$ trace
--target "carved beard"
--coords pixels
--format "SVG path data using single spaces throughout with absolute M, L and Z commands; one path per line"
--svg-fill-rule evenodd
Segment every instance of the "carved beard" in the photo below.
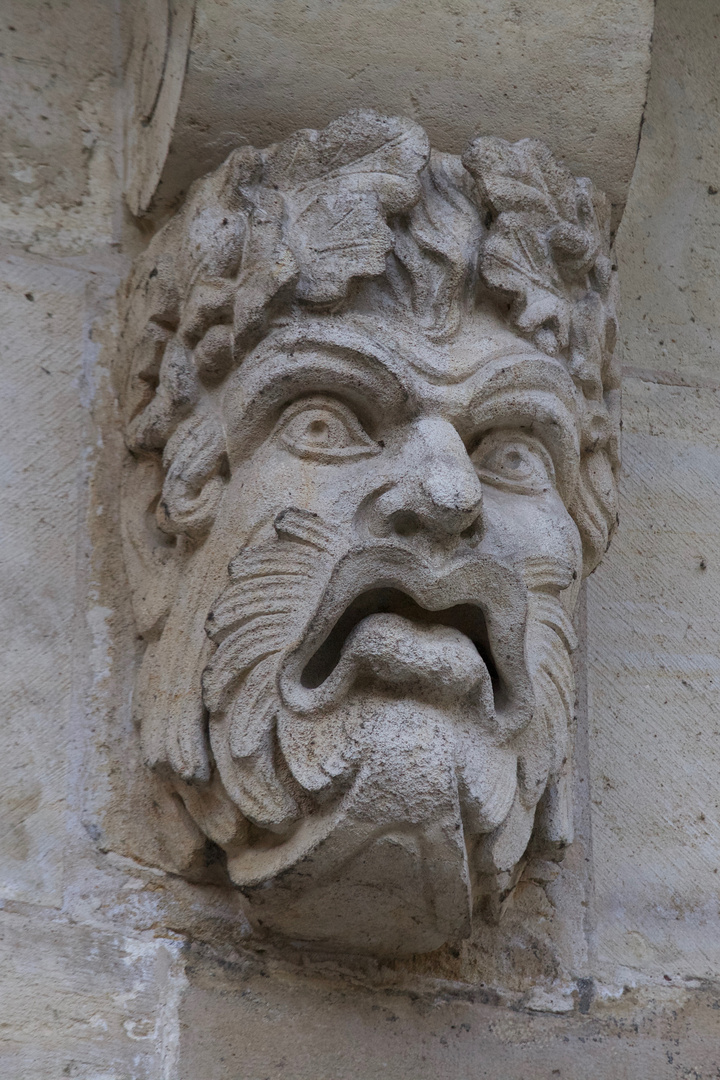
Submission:
M 288 708 L 280 689 L 284 664 L 303 641 L 339 558 L 336 538 L 315 515 L 289 508 L 275 519 L 276 538 L 243 550 L 229 566 L 230 581 L 207 618 L 207 633 L 218 648 L 203 674 L 203 699 L 208 712 L 211 747 L 225 790 L 244 816 L 261 829 L 288 837 L 295 823 L 336 802 L 351 787 L 363 760 L 363 746 L 352 727 L 353 711 L 344 701 L 304 716 Z M 490 735 L 487 725 L 493 715 L 491 676 L 472 643 L 454 630 L 434 626 L 430 661 L 411 662 L 407 672 L 409 696 L 423 695 L 423 681 L 437 713 L 455 719 L 455 774 L 467 843 L 480 863 L 490 860 L 496 870 L 510 868 L 521 857 L 530 838 L 536 806 L 551 779 L 560 775 L 568 750 L 568 732 L 574 701 L 574 679 L 570 656 L 575 644 L 572 626 L 558 598 L 558 570 L 545 560 L 526 564 L 523 577 L 529 589 L 524 662 L 529 674 L 529 720 L 517 733 Z M 389 624 L 376 616 L 370 632 L 371 675 L 383 677 L 383 638 Z M 360 631 L 343 658 L 356 674 L 362 666 L 364 637 Z M 392 662 L 395 689 L 402 690 L 402 661 L 392 634 L 386 651 Z M 514 826 L 498 857 L 487 853 L 488 841 L 501 836 L 511 818 Z M 457 699 L 474 701 L 473 723 L 463 722 L 463 710 L 452 703 Z M 450 663 L 424 672 L 445 644 L 449 649 Z M 386 696 L 379 708 L 386 711 L 393 706 Z
M 277 539 L 243 551 L 229 565 L 230 582 L 208 616 L 206 631 L 218 648 L 202 676 L 203 700 L 209 714 L 209 735 L 213 754 L 228 795 L 247 818 L 260 827 L 282 832 L 310 808 L 308 794 L 295 779 L 278 744 L 278 722 L 283 709 L 278 690 L 279 669 L 285 653 L 299 641 L 327 580 L 332 538 L 314 515 L 295 510 L 286 510 L 275 519 Z

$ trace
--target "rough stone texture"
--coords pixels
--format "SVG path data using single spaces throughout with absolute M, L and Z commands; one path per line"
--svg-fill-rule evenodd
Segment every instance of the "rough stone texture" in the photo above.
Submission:
M 716 1006 L 710 1000 L 698 1009 L 689 1005 L 690 995 L 680 991 L 660 999 L 642 999 L 630 994 L 622 1003 L 594 1006 L 593 1015 L 553 1016 L 527 1010 L 511 1011 L 483 1002 L 482 993 L 474 1000 L 453 1000 L 450 995 L 414 1001 L 357 987 L 351 991 L 328 980 L 322 985 L 309 979 L 288 983 L 273 983 L 260 973 L 228 971 L 220 984 L 215 969 L 201 956 L 193 956 L 188 965 L 190 984 L 179 1013 L 181 1080 L 221 1080 L 236 1076 L 256 1080 L 268 1076 L 298 1080 L 372 1080 L 388 1077 L 465 1080 L 654 1080 L 716 1078 L 720 1027 Z M 242 1026 L 242 1041 L 229 1034 Z M 298 1053 L 298 1046 L 311 1047 L 310 1053 Z
M 28 419 L 22 439 L 2 441 L 3 651 L 6 661 L 3 699 L 6 713 L 4 766 L 9 768 L 3 798 L 3 828 L 0 840 L 3 861 L 2 896 L 58 907 L 62 904 L 62 853 L 57 844 L 57 825 L 64 820 L 68 763 L 65 749 L 72 695 L 73 639 L 76 594 L 74 581 L 78 512 L 77 492 L 83 445 L 82 410 L 77 395 L 85 311 L 85 276 L 11 254 L 4 262 L 0 315 L 5 330 L 0 350 L 3 371 L 2 426 L 8 432 L 22 415 Z M 44 729 L 52 715 L 53 721 L 40 743 L 36 732 Z M 55 446 L 57 451 L 48 458 L 47 445 Z M 28 535 L 28 520 L 35 522 Z
M 720 761 L 720 731 L 716 717 L 720 682 L 720 625 L 716 599 L 720 581 L 720 509 L 716 493 L 720 464 L 720 389 L 688 388 L 627 379 L 624 391 L 625 410 L 623 503 L 625 525 L 618 543 L 622 553 L 591 586 L 588 604 L 593 790 L 593 842 L 598 949 L 601 959 L 612 968 L 633 968 L 658 975 L 684 973 L 712 977 L 719 969 L 718 877 L 720 873 L 720 795 L 716 782 Z
M 154 1080 L 177 1074 L 178 1004 L 186 985 L 180 942 L 127 935 L 117 929 L 48 919 L 40 908 L 29 906 L 24 913 L 0 913 L 0 1014 L 2 1018 L 2 1042 L 0 1046 L 0 1069 L 7 1080 L 39 1080 L 65 1076 L 93 1080 Z
M 717 598 L 720 581 L 720 524 L 718 490 L 720 431 L 720 343 L 717 292 L 720 221 L 720 187 L 720 133 L 716 71 L 720 16 L 716 5 L 693 0 L 682 5 L 659 3 L 648 109 L 629 207 L 617 243 L 621 274 L 625 371 L 623 475 L 621 481 L 621 531 L 606 563 L 588 583 L 588 625 L 593 857 L 596 895 L 596 945 L 598 962 L 612 981 L 680 973 L 718 977 L 720 845 L 717 698 L 720 685 L 720 625 Z
M 426 133 L 412 121 L 365 112 L 342 117 L 320 132 L 304 130 L 262 151 L 243 147 L 194 188 L 185 208 L 159 233 L 130 275 L 115 378 L 126 423 L 122 535 L 137 630 L 146 644 L 133 697 L 145 763 L 170 783 L 171 798 L 187 811 L 188 854 L 164 866 L 198 879 L 218 872 L 216 846 L 226 852 L 228 880 L 241 888 L 259 925 L 297 940 L 389 955 L 423 953 L 470 936 L 473 925 L 508 905 L 525 857 L 556 862 L 573 838 L 570 786 L 574 701 L 572 617 L 583 575 L 595 568 L 615 527 L 619 392 L 608 202 L 586 179 L 575 180 L 537 140 L 473 139 L 461 158 L 431 151 Z
M 649 369 L 651 378 L 662 382 L 716 387 L 718 383 L 718 278 L 720 274 L 720 130 L 718 123 L 720 92 L 715 68 L 720 37 L 720 12 L 713 0 L 692 0 L 684 4 L 660 3 L 657 10 L 655 47 L 648 103 L 632 191 L 632 212 L 625 217 L 617 251 L 623 265 L 625 319 L 623 325 L 627 366 Z
M 3 699 L 6 730 L 0 797 L 3 845 L 0 1073 L 11 1080 L 127 1080 L 304 1079 L 507 1076 L 511 1080 L 716 1080 L 720 1058 L 717 947 L 717 835 L 714 703 L 707 694 L 719 651 L 713 597 L 717 595 L 717 386 L 718 324 L 712 239 L 718 229 L 717 177 L 716 4 L 707 0 L 659 0 L 654 75 L 636 182 L 620 237 L 627 367 L 625 471 L 621 483 L 623 523 L 606 562 L 588 584 L 591 773 L 577 771 L 578 806 L 586 815 L 582 835 L 554 883 L 527 882 L 520 920 L 509 909 L 504 926 L 507 965 L 489 970 L 498 943 L 474 956 L 474 975 L 449 953 L 426 962 L 339 972 L 326 957 L 307 960 L 300 971 L 281 958 L 247 952 L 246 926 L 221 889 L 191 884 L 105 851 L 104 812 L 127 787 L 124 762 L 132 643 L 119 552 L 96 527 L 117 503 L 93 467 L 122 449 L 108 416 L 113 406 L 99 348 L 116 333 L 110 300 L 143 236 L 122 227 L 121 194 L 112 168 L 98 204 L 86 195 L 93 162 L 113 160 L 120 133 L 111 79 L 122 63 L 123 32 L 109 3 L 33 4 L 6 0 L 0 22 L 15 44 L 2 50 L 11 66 L 9 108 L 33 118 L 56 100 L 69 136 L 54 143 L 53 155 L 70 157 L 75 211 L 39 206 L 37 166 L 47 127 L 19 124 L 1 149 L 36 170 L 29 185 L 7 184 L 0 193 L 7 248 L 2 272 L 3 355 L 2 445 L 4 560 L 12 571 L 3 578 Z M 82 147 L 83 116 L 93 107 L 108 117 L 89 163 Z M 540 990 L 507 986 L 521 954 Z M 569 981 L 551 982 L 562 934 Z M 89 536 L 105 538 L 102 552 L 90 546 Z M 590 777 L 592 800 L 581 794 Z
M 578 0 L 560 5 L 554 0 L 486 0 L 482 2 L 424 3 L 417 0 L 337 0 L 333 3 L 285 0 L 266 5 L 244 0 L 162 0 L 141 8 L 137 36 L 134 122 L 129 127 L 128 194 L 134 212 L 153 203 L 165 211 L 192 180 L 218 165 L 237 144 L 265 146 L 303 127 L 321 128 L 349 109 L 361 108 L 410 117 L 425 127 L 435 148 L 458 154 L 475 134 L 492 134 L 513 141 L 526 137 L 541 138 L 576 175 L 587 175 L 611 197 L 616 223 L 625 200 L 636 153 L 638 123 L 645 95 L 653 14 L 652 0 Z
M 75 0 L 22 3 L 11 1 L 4 4 L 0 24 L 0 78 L 3 89 L 0 107 L 0 238 L 49 255 L 80 253 L 94 248 L 107 249 L 114 239 L 113 232 L 122 212 L 114 198 L 116 153 L 118 140 L 115 109 L 121 53 L 121 30 L 110 2 L 80 3 Z

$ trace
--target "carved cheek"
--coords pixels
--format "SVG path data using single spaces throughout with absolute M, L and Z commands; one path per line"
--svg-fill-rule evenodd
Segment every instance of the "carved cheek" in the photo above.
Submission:
M 334 464 L 325 464 L 300 458 L 287 451 L 279 440 L 270 437 L 245 463 L 236 467 L 229 497 L 249 504 L 248 511 L 256 524 L 291 506 L 314 513 L 326 521 L 342 525 L 353 521 L 363 500 L 376 484 L 380 469 L 378 457 Z
M 567 576 L 579 575 L 582 564 L 582 549 L 579 531 L 557 492 L 553 488 L 541 495 L 528 495 L 506 492 L 484 485 L 484 507 L 485 529 L 483 542 L 489 549 L 500 552 L 505 559 L 518 563 L 539 559 L 546 559 L 567 570 Z

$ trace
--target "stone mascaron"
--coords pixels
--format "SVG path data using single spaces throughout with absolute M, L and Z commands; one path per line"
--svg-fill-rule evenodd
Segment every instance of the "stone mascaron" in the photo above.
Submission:
M 184 207 L 155 237 L 129 279 L 118 377 L 130 454 L 123 496 L 123 542 L 137 625 L 146 646 L 135 689 L 135 707 L 146 763 L 167 779 L 197 829 L 198 853 L 222 850 L 229 880 L 242 890 L 259 925 L 293 940 L 382 954 L 422 952 L 462 938 L 518 878 L 529 842 L 558 853 L 572 838 L 569 786 L 574 700 L 572 615 L 582 578 L 599 563 L 615 524 L 619 394 L 607 202 L 587 179 L 574 179 L 540 142 L 476 138 L 461 158 L 431 151 L 422 128 L 407 120 L 354 112 L 321 131 L 302 131 L 262 152 L 243 146 L 191 189 Z

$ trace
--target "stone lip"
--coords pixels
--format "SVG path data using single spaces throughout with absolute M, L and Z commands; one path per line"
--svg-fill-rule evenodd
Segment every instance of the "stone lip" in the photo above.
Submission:
M 372 590 L 398 590 L 430 614 L 466 605 L 479 608 L 484 616 L 489 654 L 497 673 L 497 685 L 493 696 L 487 666 L 476 653 L 484 671 L 482 705 L 478 712 L 483 723 L 503 741 L 524 728 L 532 716 L 533 692 L 525 658 L 525 633 L 527 617 L 527 588 L 517 573 L 490 555 L 476 552 L 446 564 L 423 559 L 399 542 L 372 542 L 352 550 L 338 561 L 301 644 L 284 661 L 280 675 L 280 691 L 287 709 L 300 715 L 318 714 L 333 708 L 350 689 L 358 665 L 350 659 L 361 647 L 356 637 L 345 642 L 340 660 L 328 676 L 315 687 L 303 685 L 303 673 L 353 601 Z
M 470 704 L 481 705 L 481 714 L 492 707 L 492 688 L 488 669 L 470 638 L 459 629 L 437 623 L 426 626 L 392 612 L 369 615 L 353 630 L 343 647 L 339 667 L 346 666 L 342 678 L 364 677 L 387 687 L 402 691 L 411 697 L 427 698 L 449 703 L 457 699 L 467 699 Z
M 410 599 L 393 590 L 375 590 L 358 600 L 380 598 L 378 610 L 364 615 L 342 641 L 337 660 L 330 673 L 318 686 L 333 682 L 331 693 L 335 696 L 349 692 L 354 681 L 371 682 L 422 700 L 449 702 L 467 700 L 469 705 L 480 704 L 485 715 L 494 716 L 492 672 L 495 668 L 487 647 L 481 649 L 459 619 L 457 626 L 450 624 L 455 612 L 474 611 L 484 627 L 481 609 L 463 605 L 435 614 L 410 603 L 406 606 L 402 601 Z M 302 674 L 305 687 L 316 688 L 316 682 L 308 683 L 307 674 L 318 658 L 325 660 L 325 645 L 331 642 L 330 664 L 335 660 L 335 652 L 339 643 L 338 630 L 356 605 L 351 605 Z M 392 609 L 396 596 L 405 610 L 415 610 L 423 616 L 419 619 Z

